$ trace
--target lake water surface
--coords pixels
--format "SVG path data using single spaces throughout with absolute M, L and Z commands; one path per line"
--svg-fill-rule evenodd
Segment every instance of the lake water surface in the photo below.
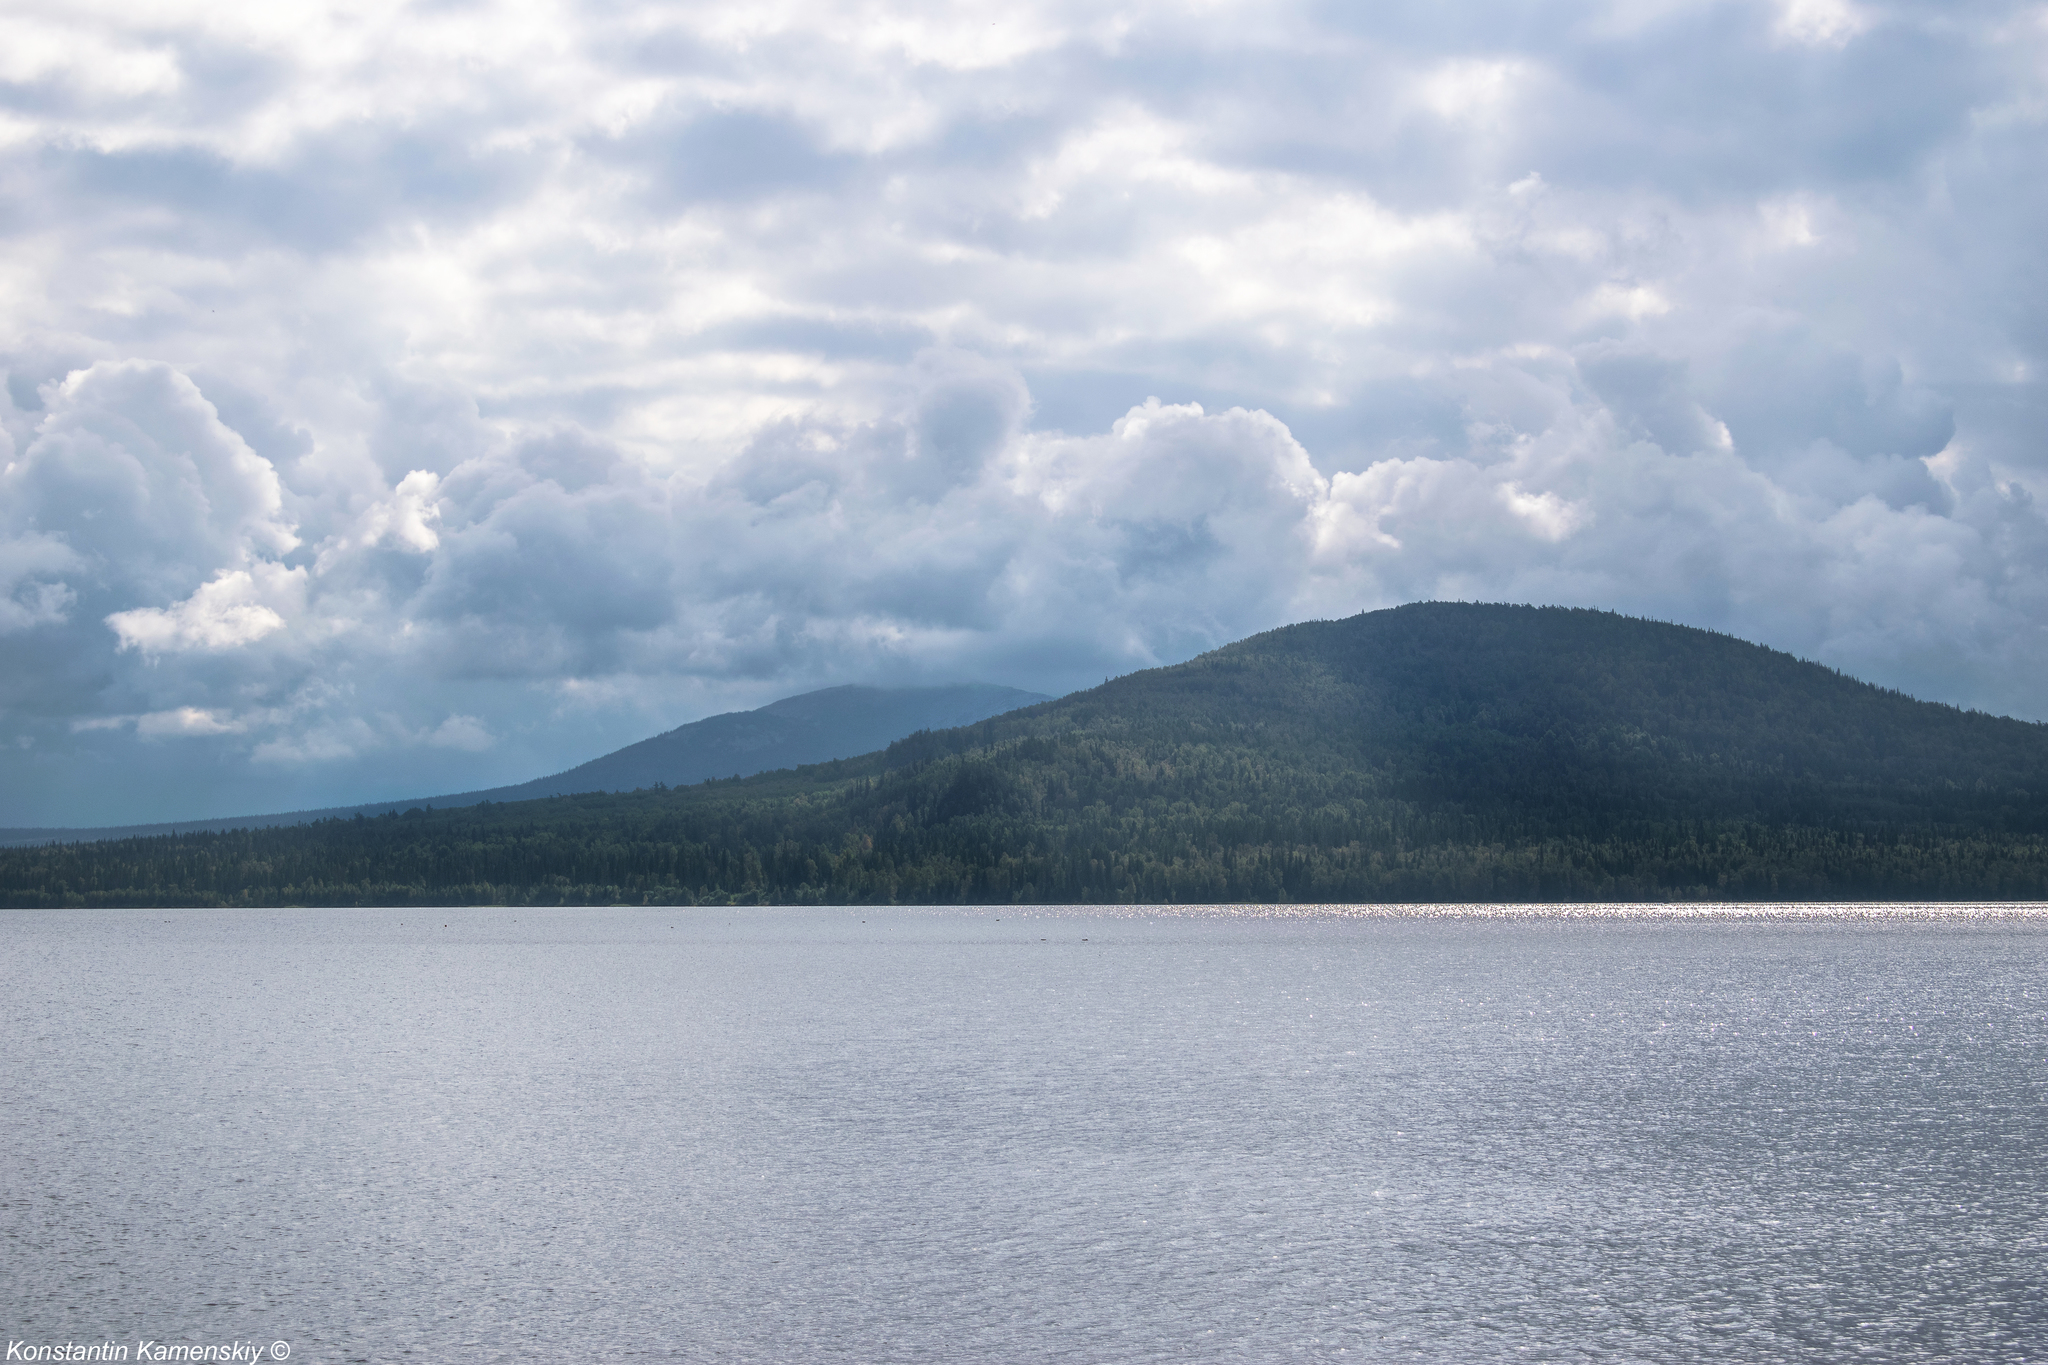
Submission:
M 1997 909 L 1944 916 L 1616 917 L 1054 910 L 452 910 L 0 912 L 7 987 L 0 999 L 0 1334 L 20 1343 L 289 1342 L 292 1361 L 653 1360 L 754 1362 L 1423 1360 L 2004 1361 L 2048 1360 L 2048 919 Z

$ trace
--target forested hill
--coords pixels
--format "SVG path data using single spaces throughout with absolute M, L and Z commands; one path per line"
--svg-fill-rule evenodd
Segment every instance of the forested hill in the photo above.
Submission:
M 1594 611 L 1432 603 L 1270 631 L 1195 659 L 958 729 L 921 733 L 862 758 L 674 791 L 575 797 L 303 827 L 0 853 L 0 894 L 13 904 L 901 901 L 1292 901 L 1745 898 L 2041 898 L 2048 895 L 2048 727 L 1925 703 L 1724 635 Z

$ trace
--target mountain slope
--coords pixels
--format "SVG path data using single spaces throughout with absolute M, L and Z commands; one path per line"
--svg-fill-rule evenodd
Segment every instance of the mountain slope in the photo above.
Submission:
M 891 689 L 847 685 L 786 698 L 753 711 L 721 714 L 655 736 L 551 777 L 475 795 L 483 799 L 511 801 L 552 795 L 596 791 L 627 791 L 655 785 L 685 785 L 716 777 L 740 776 L 851 757 L 879 749 L 918 730 L 953 728 L 1050 699 L 1044 695 L 986 683 L 936 687 Z
M 559 795 L 695 783 L 707 778 L 746 775 L 863 754 L 921 729 L 946 729 L 1047 700 L 1044 694 L 990 684 L 972 683 L 946 686 L 889 689 L 852 685 L 829 688 L 780 700 L 752 711 L 725 713 L 690 723 L 556 774 L 498 788 L 326 809 L 150 825 L 91 829 L 0 829 L 0 846 L 234 830 L 399 812 L 415 806 L 450 808 Z
M 952 730 L 919 733 L 858 759 L 676 791 L 577 797 L 245 835 L 104 846 L 98 858 L 0 856 L 0 893 L 19 903 L 201 901 L 1157 901 L 1779 898 L 2037 898 L 2048 894 L 2048 727 L 1923 703 L 1724 635 L 1590 611 L 1430 603 L 1268 632 L 1188 662 Z

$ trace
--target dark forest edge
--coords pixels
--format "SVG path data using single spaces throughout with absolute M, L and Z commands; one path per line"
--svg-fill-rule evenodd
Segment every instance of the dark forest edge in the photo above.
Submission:
M 0 850 L 0 904 L 16 907 L 543 904 L 1124 903 L 1784 900 L 2030 900 L 2048 897 L 2048 727 L 1925 703 L 1724 635 L 1593 611 L 1432 603 L 1271 631 L 1195 659 L 960 728 L 915 735 L 873 755 L 737 780 L 234 831 Z

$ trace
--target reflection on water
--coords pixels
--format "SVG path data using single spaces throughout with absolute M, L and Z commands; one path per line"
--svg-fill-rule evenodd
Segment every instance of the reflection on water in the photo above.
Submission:
M 1312 911 L 533 910 L 9 913 L 0 1082 L 0 1333 L 21 1341 L 290 1340 L 295 1360 L 1082 1361 L 1219 1360 L 2021 1360 L 2048 1337 L 2048 920 L 2019 912 L 1635 911 L 1573 917 L 1471 907 L 1396 915 Z

